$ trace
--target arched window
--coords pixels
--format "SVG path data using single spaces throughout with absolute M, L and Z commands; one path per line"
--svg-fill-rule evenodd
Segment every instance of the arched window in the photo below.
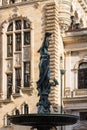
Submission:
M 6 34 L 7 38 L 7 54 L 5 58 L 7 60 L 5 60 L 7 67 L 6 67 L 7 69 L 5 73 L 6 73 L 7 77 L 7 98 L 10 98 L 11 94 L 14 93 L 19 94 L 20 92 L 20 90 L 21 86 L 25 87 L 29 87 L 30 85 L 30 52 L 31 36 L 31 27 L 30 22 L 24 19 L 22 19 L 18 18 L 18 19 L 12 21 L 8 26 Z M 13 91 L 15 92 L 12 92 Z
M 18 108 L 15 108 L 14 110 L 13 108 L 12 115 L 19 115 L 20 113 L 19 109 Z
M 29 108 L 28 104 L 24 102 L 21 106 L 22 112 L 22 114 L 28 114 L 29 112 Z
M 80 64 L 78 70 L 78 89 L 83 89 L 87 88 L 87 62 L 84 62 Z
M 25 104 L 24 107 L 24 114 L 28 114 L 28 104 Z
M 16 109 L 15 112 L 16 115 L 19 115 L 20 113 L 18 109 Z

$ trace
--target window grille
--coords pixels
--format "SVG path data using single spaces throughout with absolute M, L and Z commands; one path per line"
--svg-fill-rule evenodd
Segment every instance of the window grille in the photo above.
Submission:
M 30 22 L 26 21 L 28 20 L 17 18 L 19 19 L 16 19 L 9 23 L 6 34 L 7 38 L 7 53 L 6 60 L 5 60 L 8 64 L 10 60 L 10 64 L 12 67 L 11 69 L 7 67 L 6 74 L 7 72 L 7 98 L 11 98 L 12 91 L 18 94 L 20 93 L 21 83 L 22 81 L 22 86 L 25 87 L 29 87 L 30 85 L 30 56 L 29 52 L 30 53 L 31 35 L 31 31 Z M 17 61 L 19 61 L 19 57 L 20 59 L 20 63 Z M 25 56 L 27 53 L 27 57 Z M 13 89 L 12 87 L 13 85 Z M 20 57 L 19 56 L 20 54 Z

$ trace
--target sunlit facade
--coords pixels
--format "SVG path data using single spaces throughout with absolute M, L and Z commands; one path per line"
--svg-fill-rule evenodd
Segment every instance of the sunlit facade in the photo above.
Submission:
M 38 51 L 42 44 L 44 37 L 45 32 L 52 32 L 52 35 L 50 39 L 49 54 L 50 52 L 50 67 L 51 75 L 50 80 L 56 78 L 60 84 L 55 87 L 53 87 L 49 96 L 49 99 L 52 105 L 51 108 L 51 113 L 61 113 L 61 104 L 63 113 L 76 115 L 80 117 L 80 119 L 75 125 L 63 127 L 63 130 L 87 130 L 87 1 L 85 0 L 0 0 L 0 129 L 3 130 L 8 129 L 13 130 L 22 129 L 29 130 L 31 127 L 21 126 L 15 126 L 11 123 L 9 119 L 9 115 L 15 115 L 22 114 L 37 113 L 37 109 L 36 105 L 38 101 L 38 95 L 36 82 L 37 82 L 39 75 L 39 71 L 38 67 L 40 55 L 39 55 Z M 63 75 L 61 75 L 61 69 L 65 72 Z M 59 126 L 58 130 L 62 129 Z M 61 76 L 63 77 L 61 81 Z M 62 97 L 60 96 L 62 92 Z

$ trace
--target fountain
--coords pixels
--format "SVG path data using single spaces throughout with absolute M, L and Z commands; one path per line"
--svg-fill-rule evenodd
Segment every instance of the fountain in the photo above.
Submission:
M 39 54 L 40 52 L 40 56 L 39 71 L 39 80 L 37 81 L 37 85 L 38 95 L 40 98 L 39 97 L 39 102 L 37 104 L 37 113 L 35 114 L 23 114 L 10 116 L 10 120 L 13 124 L 18 125 L 32 126 L 32 129 L 37 128 L 37 130 L 49 130 L 52 128 L 58 129 L 55 127 L 57 126 L 71 125 L 77 122 L 78 118 L 77 116 L 65 114 L 52 114 L 50 111 L 50 106 L 51 104 L 49 100 L 48 99 L 49 94 L 51 90 L 51 87 L 56 87 L 54 86 L 58 85 L 58 81 L 54 78 L 52 82 L 50 82 L 50 71 L 49 67 L 50 59 L 50 55 L 48 51 L 49 43 L 49 37 L 53 34 L 48 32 L 46 34 L 45 32 L 45 37 L 41 47 L 38 51 Z

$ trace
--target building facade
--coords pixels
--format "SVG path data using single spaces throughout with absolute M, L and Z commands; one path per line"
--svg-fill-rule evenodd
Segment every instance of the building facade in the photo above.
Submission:
M 28 127 L 16 126 L 12 125 L 8 119 L 9 115 L 33 113 L 37 113 L 37 109 L 36 105 L 38 101 L 37 82 L 39 75 L 39 71 L 38 67 L 40 55 L 39 55 L 38 51 L 42 44 L 44 37 L 45 32 L 52 32 L 52 35 L 50 39 L 49 54 L 50 52 L 50 66 L 51 76 L 50 81 L 54 78 L 58 79 L 59 85 L 53 87 L 49 96 L 49 99 L 52 105 L 51 112 L 54 113 L 61 113 L 61 104 L 62 106 L 62 112 L 76 115 L 80 116 L 80 120 L 76 124 L 72 126 L 68 126 L 63 128 L 64 130 L 68 129 L 69 130 L 87 130 L 87 100 L 86 102 L 87 96 L 87 38 L 86 40 L 87 34 L 87 4 L 86 0 L 0 0 L 0 129 L 16 129 L 14 130 L 21 129 L 31 129 Z M 60 74 L 61 70 L 66 70 L 64 75 Z M 62 92 L 62 97 L 60 96 Z

